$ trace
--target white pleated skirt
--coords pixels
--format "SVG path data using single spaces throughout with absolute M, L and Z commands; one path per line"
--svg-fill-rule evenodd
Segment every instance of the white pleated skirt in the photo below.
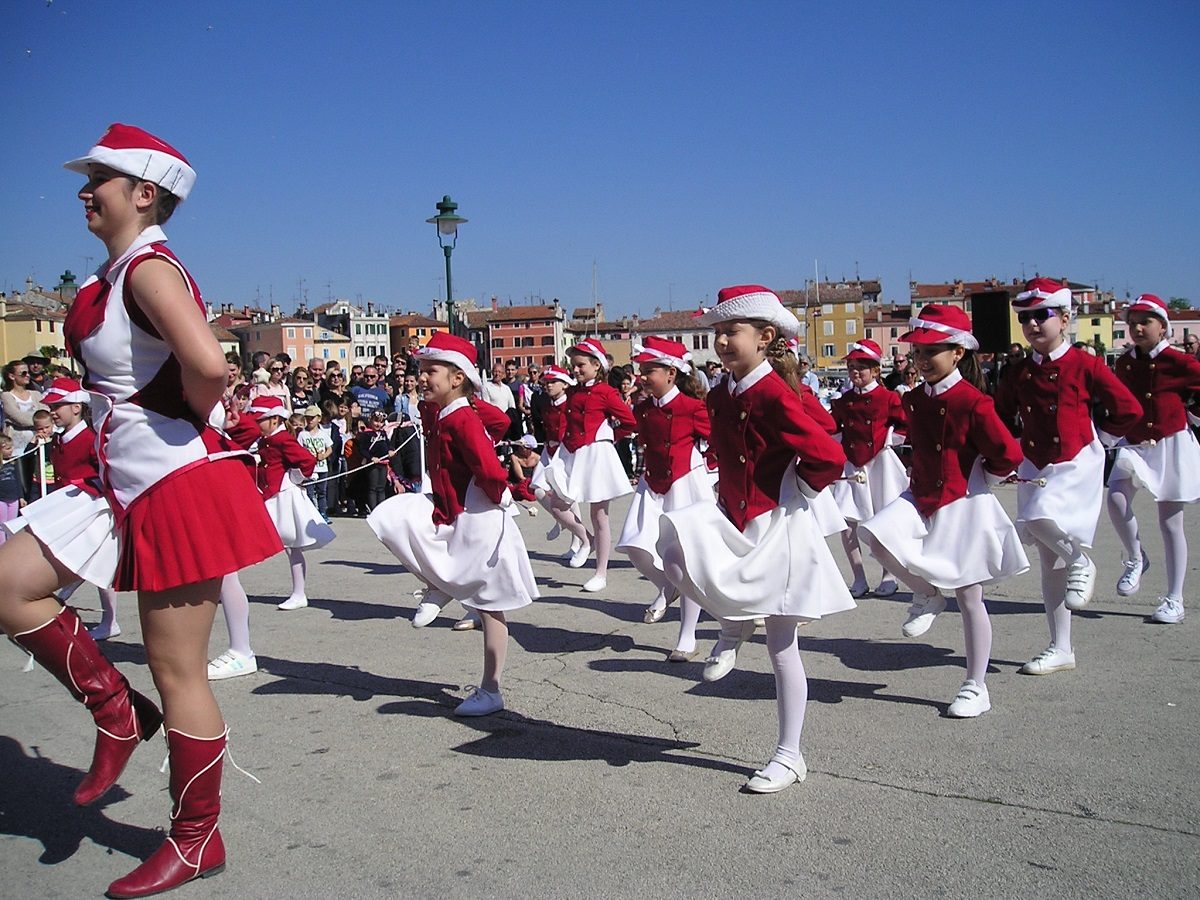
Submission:
M 998 500 L 988 488 L 981 464 L 977 461 L 969 479 L 967 495 L 939 509 L 927 519 L 917 509 L 910 491 L 906 491 L 875 516 L 859 525 L 859 540 L 878 558 L 880 549 L 886 550 L 907 570 L 943 590 L 951 590 L 976 584 L 987 584 L 1020 574 L 1030 567 L 1016 530 Z
M 546 466 L 546 481 L 558 496 L 568 502 L 602 502 L 632 493 L 633 489 L 622 465 L 612 441 L 602 440 L 580 447 L 574 454 L 561 444 Z
M 811 508 L 821 534 L 826 537 L 841 533 L 848 527 L 847 521 L 842 513 L 837 500 L 832 490 L 832 484 L 810 500 Z
M 852 479 L 860 469 L 849 462 L 845 464 L 844 479 L 834 483 L 830 488 L 842 515 L 848 522 L 856 523 L 868 520 L 901 495 L 909 487 L 909 479 L 904 467 L 896 453 L 889 448 L 885 448 L 861 468 L 866 478 L 864 484 Z
M 114 518 L 108 501 L 103 497 L 94 497 L 73 484 L 52 492 L 26 506 L 19 517 L 4 523 L 3 527 L 12 535 L 25 528 L 47 547 L 56 560 L 81 579 L 103 588 L 111 588 L 120 556 L 120 543 L 114 529 Z
M 1029 483 L 1018 483 L 1018 508 L 1016 527 L 1022 542 L 1032 545 L 1035 541 L 1024 523 L 1039 520 L 1051 520 L 1065 533 L 1084 547 L 1092 547 L 1103 498 L 1104 449 L 1096 438 L 1072 459 L 1040 468 L 1027 459 L 1020 464 L 1017 475 L 1024 479 L 1047 479 L 1044 487 Z
M 662 514 L 657 551 L 665 563 L 682 568 L 683 582 L 676 585 L 684 595 L 694 598 L 713 617 L 740 620 L 772 615 L 784 615 L 815 619 L 855 607 L 808 500 L 800 490 L 790 468 L 781 488 L 779 505 L 749 522 L 744 531 L 739 531 L 715 503 L 698 503 Z
M 652 572 L 641 571 L 646 558 L 636 554 L 631 557 L 643 576 L 661 579 L 663 569 L 662 560 L 656 548 L 660 534 L 660 520 L 663 513 L 670 512 L 697 504 L 708 503 L 716 506 L 716 496 L 713 488 L 714 480 L 702 463 L 674 482 L 665 494 L 660 494 L 651 489 L 643 476 L 639 482 L 616 547 L 620 551 L 640 550 L 649 555 Z
M 1190 503 L 1200 500 L 1200 446 L 1189 428 L 1183 430 L 1158 441 L 1152 446 L 1145 444 L 1118 446 L 1114 466 L 1109 479 L 1110 486 L 1124 479 L 1132 479 L 1136 486 L 1147 489 L 1156 501 L 1170 501 Z
M 399 494 L 386 500 L 370 513 L 366 521 L 380 540 L 414 575 L 468 607 L 495 612 L 514 610 L 529 605 L 539 594 L 523 539 L 514 518 L 491 501 L 472 479 L 468 487 L 464 510 L 452 524 L 433 525 L 434 504 L 431 496 L 422 494 Z
M 280 490 L 276 495 L 264 501 L 267 512 L 276 527 L 284 547 L 288 549 L 317 549 L 331 542 L 336 535 L 332 528 L 326 523 L 315 506 L 309 499 L 305 490 L 293 482 L 289 477 L 285 477 Z

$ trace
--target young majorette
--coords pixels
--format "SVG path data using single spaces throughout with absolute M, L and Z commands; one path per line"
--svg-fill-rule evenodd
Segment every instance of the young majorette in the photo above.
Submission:
M 877 342 L 867 339 L 854 343 L 845 358 L 851 389 L 832 401 L 831 408 L 847 459 L 844 477 L 832 486 L 831 490 L 848 525 L 840 536 L 854 577 L 849 593 L 857 599 L 869 591 L 857 532 L 858 523 L 868 519 L 898 497 L 908 486 L 908 476 L 899 458 L 889 447 L 894 430 L 904 430 L 906 421 L 899 396 L 879 383 L 882 352 Z M 882 597 L 892 596 L 898 588 L 894 576 L 884 567 L 881 580 L 873 593 Z
M 572 535 L 570 545 L 563 557 L 573 567 L 583 567 L 590 552 L 590 541 L 580 515 L 578 504 L 557 496 L 547 477 L 547 469 L 562 443 L 566 428 L 567 388 L 576 385 L 575 379 L 562 367 L 547 364 L 543 369 L 541 378 L 546 398 L 541 409 L 545 438 L 540 463 L 531 477 L 531 486 L 539 501 L 555 520 L 555 524 L 547 535 L 547 540 L 555 540 L 564 529 Z
M 1142 415 L 1118 448 L 1110 478 L 1107 504 L 1109 516 L 1126 552 L 1124 570 L 1117 583 L 1117 593 L 1123 597 L 1136 593 L 1149 562 L 1143 548 L 1131 500 L 1139 487 L 1145 487 L 1155 499 L 1163 541 L 1167 592 L 1150 618 L 1155 623 L 1176 624 L 1184 620 L 1183 586 L 1187 567 L 1187 547 L 1184 525 L 1184 505 L 1200 501 L 1200 446 L 1188 427 L 1187 401 L 1200 390 L 1200 363 L 1191 355 L 1168 345 L 1170 323 L 1167 305 L 1156 295 L 1142 294 L 1126 308 L 1126 320 L 1134 346 L 1115 363 L 1116 374 L 1141 404 Z
M 219 828 L 221 770 L 228 733 L 204 671 L 220 577 L 279 552 L 279 540 L 260 505 L 247 467 L 210 421 L 219 421 L 228 365 L 205 320 L 204 306 L 193 280 L 165 245 L 161 226 L 190 192 L 196 173 L 178 151 L 143 130 L 120 124 L 111 126 L 87 155 L 66 165 L 88 179 L 79 191 L 89 230 L 106 245 L 107 261 L 81 285 L 65 322 L 65 337 L 73 355 L 86 365 L 85 386 L 94 398 L 100 475 L 107 504 L 97 510 L 88 495 L 71 485 L 25 508 L 26 527 L 0 547 L 0 626 L 89 708 L 98 728 L 92 767 L 74 795 L 77 804 L 93 803 L 115 784 L 136 746 L 165 725 L 170 767 L 171 825 L 166 841 L 143 863 L 108 887 L 107 897 L 146 897 L 222 871 L 226 856 Z M 148 663 L 163 704 L 163 714 L 111 665 L 70 608 L 61 606 L 49 594 L 80 577 L 121 590 L 136 590 Z M 89 574 L 70 567 L 81 552 L 79 535 L 104 516 L 119 558 Z M 85 563 L 96 563 L 105 551 L 93 546 Z
M 804 410 L 800 397 L 773 369 L 767 354 L 786 355 L 786 339 L 795 335 L 800 325 L 772 291 L 756 285 L 722 288 L 717 305 L 698 320 L 715 327 L 715 349 L 729 374 L 706 397 L 712 428 L 709 447 L 719 461 L 718 504 L 702 502 L 663 514 L 658 549 L 668 581 L 722 621 L 722 636 L 705 670 L 732 667 L 738 646 L 753 632 L 755 617 L 765 617 L 767 645 L 775 675 L 779 724 L 778 745 L 769 763 L 744 785 L 746 791 L 771 794 L 805 778 L 807 770 L 799 747 L 807 700 L 807 680 L 795 637 L 798 623 L 855 607 L 811 510 L 810 499 L 840 476 L 846 459 L 840 447 Z
M 967 677 L 947 711 L 950 717 L 977 717 L 991 708 L 985 680 L 991 646 L 991 627 L 983 598 L 983 585 L 1022 573 L 1030 567 L 1014 527 L 989 487 L 1010 478 L 1021 460 L 1020 447 L 997 416 L 992 400 L 982 392 L 983 379 L 974 351 L 979 347 L 966 312 L 953 306 L 930 305 L 922 308 L 901 340 L 912 344 L 916 364 L 926 383 L 903 397 L 913 455 L 910 489 L 870 519 L 859 524 L 859 537 L 878 561 L 910 587 L 914 598 L 901 632 L 910 638 L 924 634 L 947 605 L 941 590 L 954 590 L 963 620 Z
M 605 349 L 598 339 L 586 338 L 568 350 L 577 384 L 568 388 L 565 415 L 566 425 L 561 446 L 546 467 L 546 478 L 556 495 L 566 502 L 589 503 L 592 528 L 592 547 L 596 554 L 596 572 L 581 588 L 593 593 L 605 589 L 611 545 L 609 506 L 611 500 L 633 491 L 614 445 L 615 431 L 610 423 L 616 421 L 619 430 L 632 430 L 636 425 L 631 409 L 616 390 L 599 377 L 608 371 L 609 363 Z M 588 554 L 586 545 L 580 551 L 584 560 Z
M 287 411 L 281 398 L 270 395 L 261 395 L 252 401 L 245 414 L 257 420 L 261 434 L 257 447 L 258 458 L 257 481 L 268 514 L 274 523 L 287 554 L 292 574 L 292 592 L 278 607 L 282 610 L 293 610 L 307 607 L 305 549 L 317 549 L 333 541 L 335 534 L 314 505 L 301 485 L 313 472 L 316 462 L 315 457 L 301 445 L 287 427 Z
M 505 613 L 529 605 L 538 594 L 524 542 L 507 508 L 513 504 L 505 471 L 496 457 L 494 445 L 470 399 L 481 386 L 474 344 L 452 335 L 438 332 L 417 354 L 426 385 L 426 397 L 440 408 L 433 431 L 427 434 L 427 466 L 433 487 L 433 495 L 400 493 L 382 502 L 366 519 L 380 540 L 417 577 L 432 590 L 481 613 L 484 642 L 484 663 L 481 683 L 454 711 L 459 716 L 488 715 L 505 708 L 500 683 L 509 640 Z
M 1040 560 L 1042 593 L 1050 637 L 1049 646 L 1019 669 L 1023 674 L 1042 675 L 1076 668 L 1071 636 L 1071 611 L 1083 608 L 1093 597 L 1097 568 L 1086 552 L 1092 545 L 1103 496 L 1104 451 L 1092 419 L 1092 403 L 1100 398 L 1107 412 L 1098 430 L 1113 437 L 1125 434 L 1140 418 L 1140 406 L 1101 359 L 1073 348 L 1066 338 L 1071 316 L 1071 289 L 1052 279 L 1035 278 L 1012 302 L 1031 352 L 1000 380 L 996 395 L 996 411 L 1015 434 L 1018 423 L 1024 458 L 1019 467 L 1017 530 L 1024 543 L 1036 546 Z
M 626 553 L 640 573 L 657 589 L 657 595 L 645 612 L 644 621 L 649 624 L 662 620 L 673 597 L 680 596 L 680 627 L 676 648 L 667 656 L 670 662 L 688 662 L 696 655 L 696 627 L 700 612 L 699 604 L 686 595 L 681 595 L 666 578 L 656 547 L 662 513 L 703 502 L 714 503 L 713 481 L 700 446 L 708 442 L 711 430 L 707 408 L 692 373 L 691 356 L 682 343 L 653 335 L 644 338 L 644 345 L 635 345 L 632 361 L 640 366 L 641 382 L 649 396 L 634 406 L 638 441 L 644 449 L 644 468 L 616 548 Z

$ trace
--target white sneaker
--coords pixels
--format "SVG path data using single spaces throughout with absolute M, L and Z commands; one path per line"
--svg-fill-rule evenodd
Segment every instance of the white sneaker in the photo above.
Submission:
M 425 627 L 433 622 L 441 611 L 453 598 L 439 590 L 429 588 L 416 590 L 413 595 L 418 601 L 418 605 L 412 620 L 412 627 L 417 628 Z
M 89 636 L 96 641 L 100 641 L 115 637 L 121 634 L 121 627 L 115 622 L 106 626 L 103 622 L 88 630 Z
M 454 712 L 456 716 L 472 717 L 489 715 L 504 709 L 504 702 L 500 693 L 487 691 L 477 686 L 467 698 L 461 702 Z
M 955 718 L 970 718 L 979 716 L 991 709 L 990 699 L 986 685 L 978 684 L 974 679 L 968 679 L 962 685 L 955 699 L 948 708 L 948 716 Z
M 916 637 L 924 634 L 930 629 L 936 616 L 946 609 L 946 600 L 939 592 L 929 596 L 921 596 L 914 594 L 913 601 L 908 610 L 906 620 L 902 626 L 902 633 L 907 637 Z
M 604 590 L 607 585 L 607 580 L 606 576 L 595 575 L 582 585 L 582 590 L 586 592 L 598 592 Z
M 308 606 L 308 599 L 304 596 L 291 596 L 276 607 L 281 610 L 295 610 L 304 608 Z
M 256 659 L 253 655 L 246 657 L 230 649 L 208 663 L 207 676 L 210 681 L 226 679 L 255 673 L 257 669 Z
M 868 591 L 868 586 L 865 579 L 856 579 L 848 588 L 850 595 L 855 599 L 859 599 L 865 596 Z
M 1147 555 L 1143 549 L 1140 560 L 1123 560 L 1124 571 L 1118 580 L 1116 588 L 1117 592 L 1120 596 L 1129 596 L 1134 594 L 1139 590 L 1141 576 L 1150 569 L 1150 565 Z
M 897 593 L 898 587 L 896 580 L 889 576 L 884 578 L 874 592 L 875 596 L 880 597 L 889 597 Z
M 1054 647 L 1050 647 L 1040 653 L 1020 668 L 1018 673 L 1030 675 L 1047 675 L 1058 671 L 1073 670 L 1076 666 L 1074 653 Z
M 572 536 L 570 544 L 567 550 L 562 554 L 561 558 L 565 560 L 571 560 L 579 550 L 582 545 L 582 543 L 578 537 Z
M 735 667 L 737 654 L 742 644 L 752 636 L 757 626 L 754 620 L 742 622 L 740 636 L 733 648 L 722 651 L 717 651 L 716 647 L 720 645 L 720 638 L 714 648 L 713 653 L 706 659 L 702 677 L 705 682 L 715 682 L 725 677 Z
M 584 542 L 570 556 L 568 563 L 569 567 L 574 568 L 579 568 L 585 565 L 592 549 L 590 543 Z
M 1071 610 L 1081 610 L 1093 599 L 1097 575 L 1097 568 L 1094 562 L 1085 555 L 1080 562 L 1071 565 L 1067 568 L 1065 602 L 1066 607 Z
M 1183 621 L 1185 617 L 1185 612 L 1183 602 L 1172 597 L 1163 597 L 1161 603 L 1151 617 L 1152 622 L 1164 624 L 1177 624 Z

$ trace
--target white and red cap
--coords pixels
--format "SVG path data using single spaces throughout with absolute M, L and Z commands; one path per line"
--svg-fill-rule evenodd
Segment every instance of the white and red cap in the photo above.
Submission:
M 709 312 L 709 308 L 705 307 L 702 305 L 692 312 L 692 318 L 699 318 L 703 316 Z
M 642 344 L 634 343 L 632 362 L 639 363 L 657 364 L 671 367 L 689 374 L 692 370 L 691 362 L 692 356 L 683 343 L 654 335 L 647 335 Z
M 596 338 L 585 338 L 569 349 L 567 353 L 574 353 L 588 355 L 597 359 L 603 371 L 607 372 L 610 368 L 610 364 L 607 357 L 607 353 L 602 343 Z
M 1071 293 L 1069 288 L 1060 282 L 1047 278 L 1039 277 L 1028 281 L 1022 291 L 1012 301 L 1013 308 L 1018 311 L 1028 311 L 1042 309 L 1062 309 L 1071 310 Z
M 1149 294 L 1142 294 L 1129 303 L 1125 311 L 1127 320 L 1130 312 L 1139 311 L 1148 313 L 1159 317 L 1169 329 L 1170 325 L 1168 305 L 1157 295 Z
M 277 416 L 283 418 L 288 417 L 288 410 L 281 397 L 266 394 L 255 397 L 245 412 L 256 420 L 269 416 Z
M 482 380 L 478 370 L 478 353 L 476 348 L 471 342 L 447 332 L 437 332 L 430 339 L 428 343 L 413 354 L 420 361 L 433 361 L 451 364 L 459 368 L 478 391 L 482 391 Z
M 565 369 L 556 365 L 547 365 L 542 368 L 541 379 L 544 381 L 559 381 L 571 386 L 577 385 L 577 380 Z
M 89 164 L 100 164 L 138 179 L 153 182 L 182 200 L 187 198 L 196 180 L 196 173 L 182 153 L 157 137 L 137 127 L 114 122 L 85 156 L 65 163 L 64 168 L 87 176 Z
M 67 403 L 77 403 L 86 404 L 90 403 L 90 395 L 88 391 L 84 390 L 77 380 L 64 377 L 55 379 L 42 397 L 41 402 L 48 406 Z
M 880 347 L 874 340 L 865 339 L 851 344 L 850 352 L 842 360 L 864 360 L 881 366 L 882 360 L 882 351 Z
M 965 311 L 957 307 L 946 305 L 931 304 L 922 308 L 917 316 L 909 319 L 909 330 L 898 339 L 903 342 L 918 344 L 949 344 L 960 345 L 968 349 L 977 350 L 979 345 L 971 330 L 971 321 Z
M 704 325 L 712 325 L 722 322 L 738 320 L 749 320 L 764 321 L 775 326 L 782 337 L 789 338 L 796 336 L 800 327 L 795 315 L 784 306 L 777 294 L 765 287 L 758 285 L 741 285 L 723 288 L 719 291 L 717 305 L 699 317 L 698 322 Z

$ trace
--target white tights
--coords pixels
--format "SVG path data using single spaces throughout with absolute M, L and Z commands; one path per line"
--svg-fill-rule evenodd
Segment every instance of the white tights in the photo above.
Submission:
M 612 542 L 609 517 L 609 501 L 596 501 L 590 504 L 590 515 L 593 528 L 593 544 L 596 560 L 596 575 L 600 577 L 606 577 Z
M 1184 504 L 1176 501 L 1159 501 L 1157 505 L 1159 523 L 1164 545 L 1164 564 L 1167 586 L 1166 596 L 1182 602 L 1184 579 L 1187 567 L 1187 544 L 1184 529 Z M 1126 478 L 1110 483 L 1107 501 L 1109 516 L 1127 554 L 1126 559 L 1141 559 L 1142 548 L 1138 525 L 1133 509 L 1132 499 L 1137 490 L 1131 479 Z
M 568 504 L 555 494 L 538 488 L 534 491 L 539 502 L 551 515 L 561 527 L 582 543 L 587 543 L 587 534 L 586 529 L 577 513 L 577 507 L 573 504 Z
M 788 768 L 800 768 L 800 741 L 808 695 L 807 678 L 798 647 L 796 631 L 800 618 L 790 616 L 767 616 L 766 621 L 766 642 L 775 677 L 778 724 L 778 744 L 770 762 L 762 771 L 766 777 L 776 779 L 784 776 Z
M 493 693 L 499 693 L 501 677 L 506 659 L 508 642 L 508 630 L 504 613 L 481 610 L 473 610 L 478 613 L 482 622 L 484 645 L 484 665 L 480 688 Z
M 249 628 L 249 604 L 247 595 L 240 581 L 238 573 L 234 572 L 223 577 L 220 589 L 219 599 L 230 640 L 230 649 L 246 657 L 254 656 L 250 643 Z
M 1071 612 L 1065 605 L 1068 566 L 1084 559 L 1084 549 L 1081 543 L 1062 530 L 1053 520 L 1044 519 L 1024 521 L 1024 527 L 1034 536 L 1040 560 L 1042 596 L 1050 635 L 1050 646 L 1068 653 L 1072 651 L 1071 628 Z
M 841 532 L 841 540 L 848 559 L 855 582 L 865 586 L 867 582 L 863 559 L 863 555 L 858 536 L 858 527 L 856 523 L 847 523 L 847 528 Z M 894 577 L 884 564 L 880 581 L 886 581 Z
M 630 547 L 623 549 L 639 573 L 659 591 L 650 606 L 655 609 L 662 609 L 667 605 L 666 595 L 673 587 L 665 572 L 655 567 L 653 555 L 646 551 L 635 547 Z M 680 626 L 676 649 L 681 652 L 690 653 L 695 649 L 696 642 L 695 632 L 702 609 L 693 599 L 680 594 Z
M 306 564 L 303 550 L 289 547 L 286 551 L 290 565 L 292 578 L 292 591 L 290 599 L 306 597 Z

